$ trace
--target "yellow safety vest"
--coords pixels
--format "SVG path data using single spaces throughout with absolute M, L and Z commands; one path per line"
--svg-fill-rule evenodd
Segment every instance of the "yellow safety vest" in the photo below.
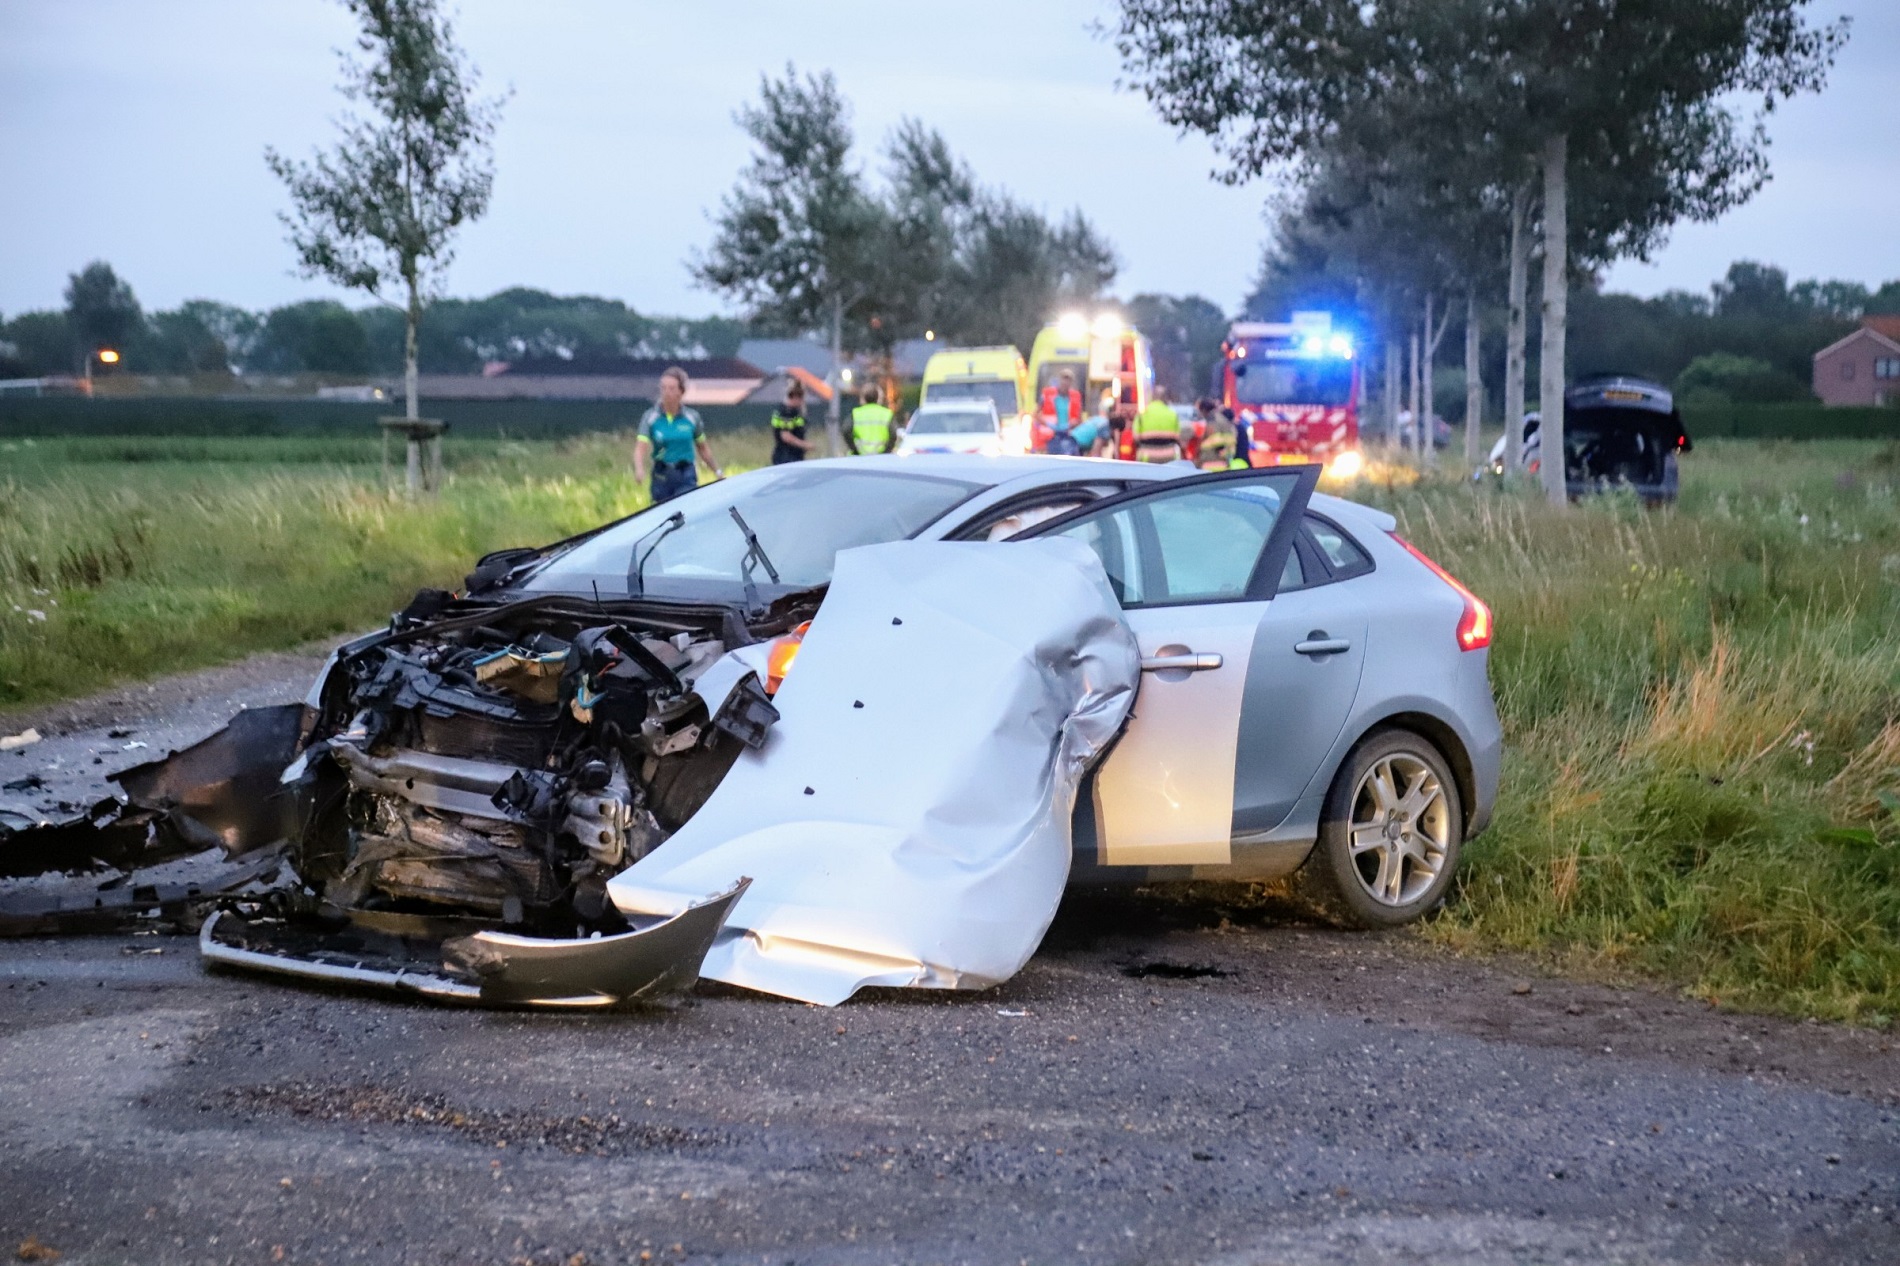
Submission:
M 1157 400 L 1153 401 L 1138 414 L 1134 422 L 1134 431 L 1138 440 L 1150 437 L 1174 439 L 1178 441 L 1180 433 L 1180 420 L 1175 411 L 1165 403 Z
M 866 403 L 858 406 L 852 411 L 852 432 L 856 449 L 861 454 L 882 452 L 890 446 L 891 426 L 894 415 L 890 409 L 880 404 Z

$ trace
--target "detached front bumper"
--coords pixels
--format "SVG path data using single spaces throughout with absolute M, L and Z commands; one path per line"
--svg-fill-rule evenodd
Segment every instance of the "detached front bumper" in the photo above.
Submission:
M 442 1001 L 491 1006 L 605 1007 L 691 986 L 704 959 L 750 879 L 742 879 L 727 890 L 708 897 L 673 916 L 624 934 L 575 939 L 540 938 L 486 930 L 440 942 L 417 942 L 395 935 L 358 932 L 346 939 L 318 938 L 273 918 L 245 918 L 228 910 L 215 913 L 200 928 L 200 950 L 205 961 L 229 968 L 426 997 Z

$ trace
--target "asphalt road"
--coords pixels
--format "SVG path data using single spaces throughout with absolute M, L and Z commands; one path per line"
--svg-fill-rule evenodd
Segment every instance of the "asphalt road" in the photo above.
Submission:
M 1900 1261 L 1900 1058 L 1888 1036 L 1721 1013 L 1699 1002 L 1533 976 L 1516 963 L 1446 956 L 1408 936 L 1358 937 L 1290 926 L 1216 898 L 1074 897 L 1029 969 L 1001 990 L 968 996 L 877 992 L 830 1011 L 708 987 L 668 1008 L 602 1015 L 486 1014 L 206 973 L 190 940 L 163 936 L 0 942 L 0 1250 L 63 1263 L 1176 1262 L 1234 1263 L 1869 1262 Z M 81 709 L 61 744 L 113 719 Z

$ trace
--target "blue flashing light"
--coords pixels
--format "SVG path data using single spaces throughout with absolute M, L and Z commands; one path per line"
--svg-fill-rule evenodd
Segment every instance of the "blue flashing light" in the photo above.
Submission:
M 1312 336 L 1305 339 L 1301 346 L 1301 354 L 1308 356 L 1319 356 L 1323 354 L 1325 349 L 1325 340 L 1318 336 Z
M 1350 359 L 1354 350 L 1350 339 L 1343 335 L 1333 335 L 1329 343 L 1329 350 L 1332 355 L 1343 358 Z

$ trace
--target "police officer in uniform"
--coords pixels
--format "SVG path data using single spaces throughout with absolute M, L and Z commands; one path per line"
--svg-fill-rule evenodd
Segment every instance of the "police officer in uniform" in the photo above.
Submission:
M 850 428 L 846 436 L 847 445 L 854 454 L 866 455 L 890 452 L 895 444 L 894 416 L 891 410 L 880 403 L 880 393 L 876 384 L 868 384 L 863 391 L 863 402 L 853 410 Z
M 672 365 L 660 375 L 660 401 L 646 411 L 639 423 L 633 454 L 634 477 L 637 483 L 649 483 L 652 503 L 657 505 L 698 487 L 697 460 L 703 459 L 716 478 L 724 477 L 706 440 L 703 422 L 698 413 L 682 404 L 688 382 L 684 369 Z
M 774 443 L 771 459 L 773 465 L 802 461 L 813 448 L 813 443 L 806 438 L 806 419 L 804 415 L 806 392 L 803 383 L 795 378 L 788 385 L 783 402 L 775 411 L 771 419 Z

